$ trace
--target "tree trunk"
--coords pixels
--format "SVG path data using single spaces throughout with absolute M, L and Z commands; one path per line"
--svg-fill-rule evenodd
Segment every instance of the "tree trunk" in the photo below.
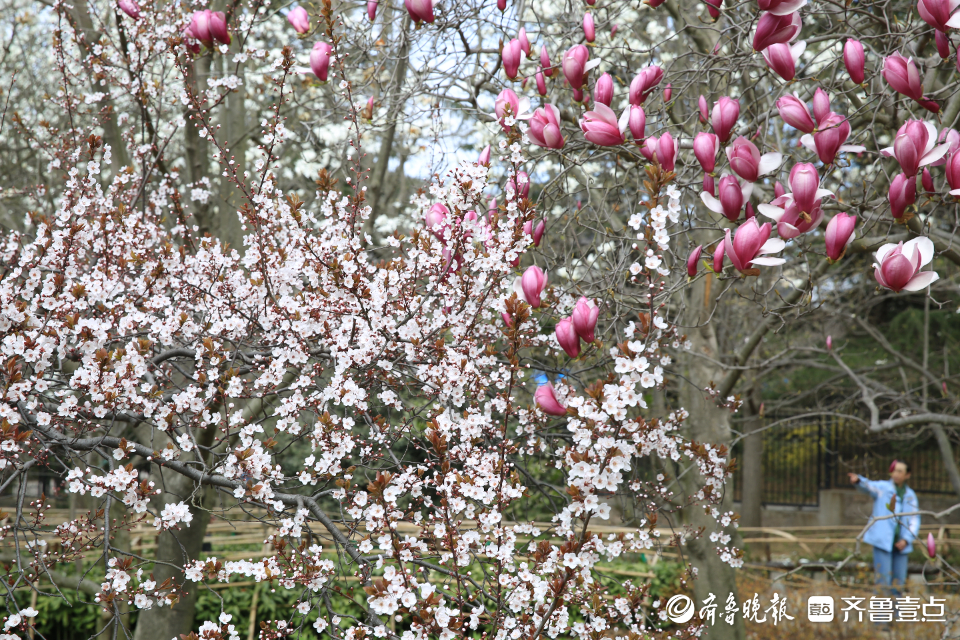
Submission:
M 744 431 L 741 466 L 742 470 L 741 511 L 741 527 L 762 527 L 762 497 L 763 475 L 762 463 L 763 451 L 763 419 L 759 414 L 761 397 L 759 380 L 755 380 L 750 397 L 745 406 L 749 412 L 749 416 L 744 423 Z
M 684 362 L 687 382 L 680 391 L 681 404 L 689 413 L 684 435 L 693 441 L 729 446 L 731 442 L 730 411 L 716 406 L 715 402 L 704 391 L 710 384 L 719 382 L 723 374 L 719 367 L 708 360 L 688 354 Z M 687 546 L 690 561 L 697 570 L 697 577 L 693 586 L 697 606 L 712 593 L 721 609 L 731 592 L 738 603 L 735 569 L 721 559 L 717 552 L 717 543 L 710 542 L 710 532 L 717 531 L 719 524 L 701 508 L 694 507 L 683 510 L 685 522 L 696 528 L 705 527 L 702 537 L 688 541 Z M 692 344 L 692 352 L 715 360 L 719 359 L 717 340 L 713 322 L 700 326 L 707 318 L 710 306 L 705 285 L 713 276 L 709 275 L 695 283 L 691 288 L 687 317 L 688 337 Z M 721 622 L 709 627 L 704 637 L 710 640 L 745 640 L 745 631 L 742 619 L 738 614 L 733 625 Z M 703 479 L 694 467 L 680 476 L 680 486 L 686 497 L 693 496 L 703 485 Z M 732 511 L 732 492 L 725 490 L 723 501 L 716 507 L 722 512 Z M 734 527 L 728 527 L 723 531 L 731 537 L 730 545 L 736 545 L 739 538 Z
M 181 526 L 180 531 L 172 530 L 159 534 L 153 576 L 158 585 L 168 578 L 180 583 L 186 581 L 182 568 L 185 563 L 199 558 L 209 519 L 209 512 L 194 505 L 190 499 L 195 489 L 193 481 L 183 476 L 167 477 L 165 484 L 167 502 L 191 501 L 190 511 L 194 516 L 189 526 Z M 173 606 L 154 607 L 140 612 L 134 635 L 134 640 L 179 640 L 180 634 L 188 634 L 193 629 L 199 585 L 188 581 L 183 586 L 188 593 Z
M 223 128 L 223 138 L 228 146 L 230 159 L 234 159 L 237 179 L 243 181 L 243 176 L 246 169 L 245 156 L 247 145 L 246 133 L 245 100 L 246 86 L 242 84 L 239 88 L 228 95 L 222 116 Z M 240 255 L 244 254 L 243 238 L 244 234 L 238 212 L 243 205 L 245 197 L 241 189 L 230 178 L 220 176 L 220 199 L 217 216 L 216 233 L 222 243 L 238 251 Z M 221 56 L 221 73 L 229 73 L 233 64 L 226 62 Z M 236 75 L 244 82 L 244 67 L 241 63 L 237 68 Z M 236 38 L 232 48 L 240 52 L 240 39 Z

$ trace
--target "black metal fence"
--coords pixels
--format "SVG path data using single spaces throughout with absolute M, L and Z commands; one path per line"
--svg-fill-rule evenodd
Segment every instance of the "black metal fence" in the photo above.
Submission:
M 929 493 L 953 493 L 938 447 L 932 436 L 899 440 L 870 434 L 860 425 L 846 424 L 835 419 L 791 427 L 774 427 L 763 432 L 762 486 L 762 500 L 765 505 L 818 506 L 820 489 L 849 488 L 848 472 L 855 472 L 872 479 L 888 478 L 889 463 L 895 458 L 907 461 L 911 466 L 910 485 L 915 491 Z M 742 463 L 734 474 L 734 500 L 740 500 L 742 485 Z M 742 461 L 742 443 L 738 443 L 733 449 L 733 456 Z

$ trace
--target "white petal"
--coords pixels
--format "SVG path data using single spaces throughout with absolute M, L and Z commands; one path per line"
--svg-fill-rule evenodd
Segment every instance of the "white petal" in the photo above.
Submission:
M 929 263 L 932 259 L 934 255 L 935 249 L 933 242 L 928 238 L 924 236 L 920 236 L 904 243 L 903 254 L 909 258 L 913 263 L 914 250 L 918 250 L 921 260 L 921 267 Z
M 814 196 L 815 200 L 823 199 L 821 198 L 826 197 L 830 197 L 835 198 L 834 192 L 824 189 L 818 189 Z
M 770 152 L 761 156 L 758 167 L 758 175 L 762 176 L 770 173 L 776 170 L 782 162 L 782 154 L 778 152 Z
M 752 265 L 769 266 L 776 266 L 784 264 L 786 260 L 782 258 L 762 257 L 756 257 L 751 262 Z
M 890 146 L 892 147 L 887 147 L 880 150 L 880 154 L 885 157 L 894 157 L 895 153 L 894 151 L 894 147 Z
M 926 155 L 933 147 L 936 143 L 937 139 L 937 132 L 936 128 L 933 123 L 927 121 L 923 121 L 923 124 L 927 131 L 928 138 L 924 152 L 922 155 Z
M 750 182 L 746 182 L 741 185 L 741 190 L 745 204 L 749 200 L 752 194 L 754 183 Z
M 816 147 L 812 134 L 805 134 L 800 138 L 800 142 L 802 146 L 811 151 L 816 152 Z
M 628 105 L 620 117 L 618 123 L 618 127 L 621 134 L 624 134 L 628 127 L 629 123 L 629 118 L 632 106 Z
M 704 191 L 700 195 L 703 202 L 711 211 L 723 214 L 723 207 L 719 200 L 708 192 Z
M 949 192 L 950 195 L 960 196 L 960 189 L 954 189 Z
M 783 215 L 785 211 L 784 209 L 768 204 L 759 204 L 757 208 L 760 213 L 778 222 Z
M 950 147 L 949 143 L 945 143 L 934 148 L 923 155 L 920 161 L 919 166 L 927 165 L 938 160 L 946 154 Z
M 785 241 L 779 238 L 769 238 L 760 248 L 758 253 L 763 254 L 776 253 L 784 249 L 786 245 Z
M 866 147 L 861 145 L 841 145 L 838 149 L 838 153 L 843 152 L 860 153 L 866 150 Z
M 940 278 L 936 272 L 930 271 L 925 271 L 914 275 L 908 283 L 903 287 L 902 291 L 918 291 L 923 289 Z
M 946 26 L 953 28 L 960 28 L 960 13 L 956 13 L 947 21 Z
M 528 96 L 523 96 L 519 98 L 518 105 L 518 116 L 525 113 L 530 111 L 531 104 Z
M 584 67 L 584 74 L 601 64 L 601 60 L 599 58 L 588 61 Z
M 774 15 L 787 15 L 796 11 L 807 4 L 807 0 L 791 0 L 781 4 L 773 10 L 769 12 Z
M 526 298 L 523 291 L 521 284 L 521 277 L 517 277 L 514 282 L 514 291 L 519 299 L 525 302 L 527 302 Z
M 790 47 L 791 56 L 793 60 L 795 65 L 798 62 L 806 47 L 806 41 L 799 41 Z

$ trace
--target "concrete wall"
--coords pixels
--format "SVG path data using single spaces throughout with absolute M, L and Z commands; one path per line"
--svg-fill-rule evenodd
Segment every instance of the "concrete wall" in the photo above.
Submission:
M 825 526 L 864 525 L 872 512 L 872 499 L 868 494 L 852 489 L 829 489 L 819 491 L 819 507 L 788 507 L 771 505 L 762 507 L 762 525 L 768 527 Z M 931 494 L 917 493 L 921 510 L 941 511 L 959 502 L 955 496 L 940 494 Z M 960 508 L 941 520 L 935 520 L 930 517 L 922 517 L 923 525 L 931 525 L 936 523 L 960 525 Z M 739 503 L 735 503 L 735 507 L 739 512 Z

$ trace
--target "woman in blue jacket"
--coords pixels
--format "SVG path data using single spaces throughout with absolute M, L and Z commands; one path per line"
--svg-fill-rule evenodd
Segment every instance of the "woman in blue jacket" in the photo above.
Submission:
M 873 521 L 863 538 L 864 542 L 872 545 L 877 584 L 892 592 L 894 596 L 900 596 L 900 591 L 896 586 L 905 584 L 907 575 L 907 558 L 912 549 L 912 541 L 918 537 L 920 525 L 920 515 L 889 516 L 900 513 L 914 513 L 920 510 L 916 494 L 906 483 L 910 476 L 910 465 L 904 461 L 894 460 L 890 467 L 890 480 L 870 480 L 855 473 L 849 473 L 850 482 L 860 490 L 874 496 Z

